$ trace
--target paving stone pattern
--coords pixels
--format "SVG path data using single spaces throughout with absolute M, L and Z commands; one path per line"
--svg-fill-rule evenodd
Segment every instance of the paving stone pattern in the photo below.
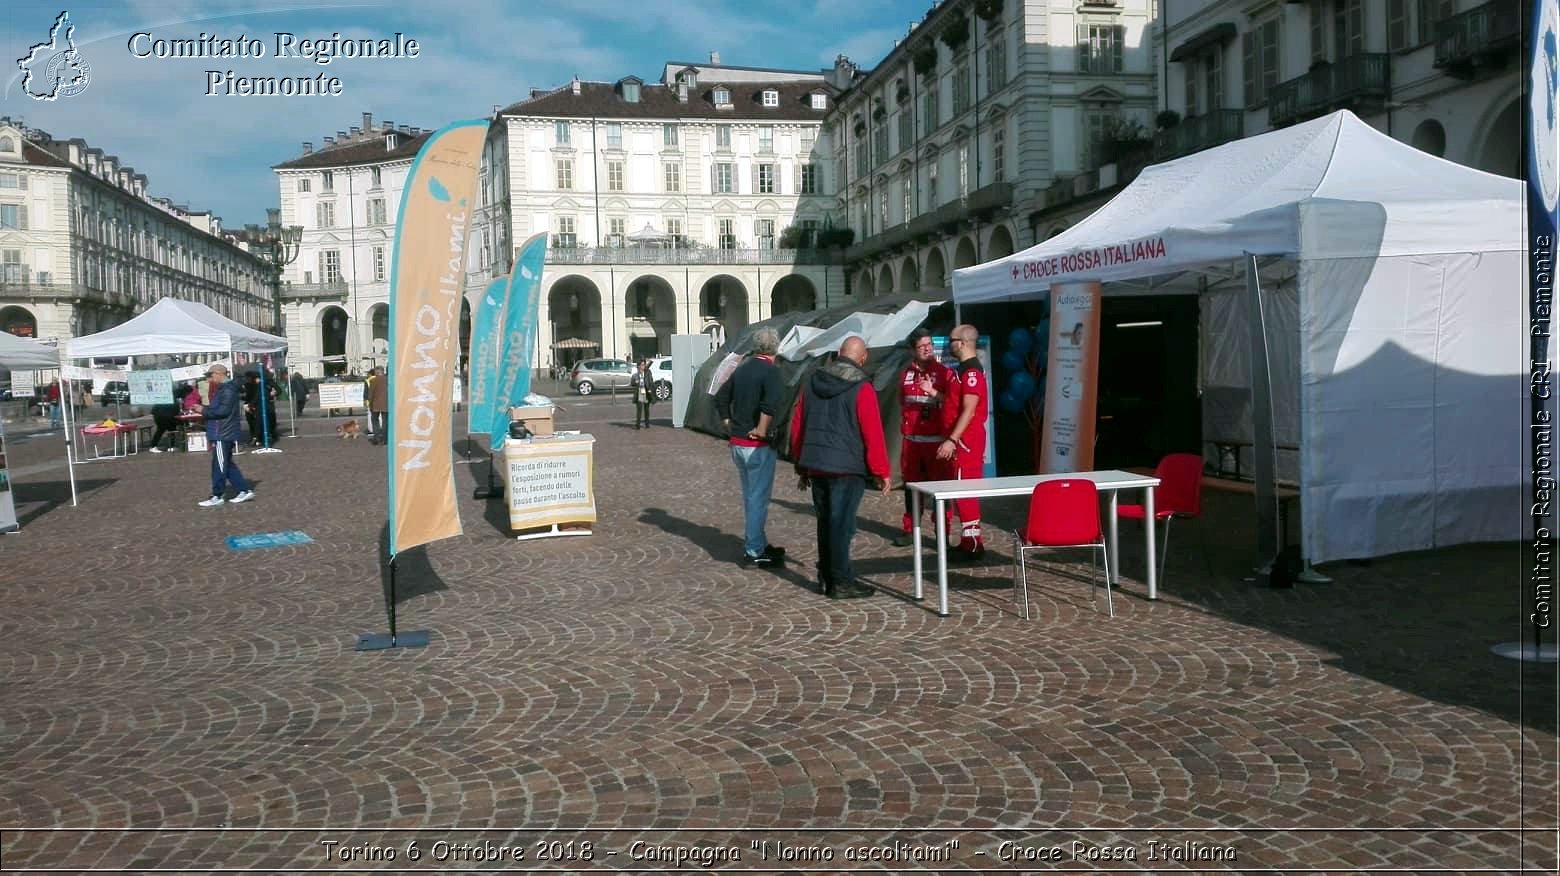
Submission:
M 355 653 L 356 634 L 383 631 L 384 452 L 328 436 L 332 423 L 310 418 L 279 455 L 238 457 L 259 496 L 250 504 L 198 509 L 208 477 L 204 455 L 151 454 L 81 467 L 82 507 L 70 509 L 60 469 L 18 484 L 24 532 L 0 539 L 0 852 L 7 867 L 346 867 L 356 847 L 400 849 L 399 866 L 431 866 L 434 842 L 528 848 L 527 866 L 669 868 L 628 854 L 635 840 L 667 851 L 737 847 L 744 867 L 787 866 L 800 870 L 938 866 L 908 856 L 945 848 L 947 866 L 1001 870 L 1124 866 L 1075 856 L 1071 844 L 1136 851 L 1135 868 L 1550 868 L 1556 864 L 1555 668 L 1518 666 L 1489 656 L 1488 645 L 1517 637 L 1522 584 L 1514 545 L 1478 546 L 1328 568 L 1337 583 L 1275 592 L 1250 583 L 1249 499 L 1209 496 L 1213 575 L 1205 571 L 1192 526 L 1173 531 L 1161 601 L 1144 599 L 1137 530 L 1123 529 L 1124 581 L 1112 620 L 1092 600 L 1087 557 L 1041 559 L 1031 579 L 1035 620 L 1016 616 L 1009 539 L 996 534 L 987 565 L 956 571 L 952 617 L 894 595 L 833 603 L 814 592 L 811 506 L 781 465 L 769 536 L 791 552 L 783 572 L 740 570 L 741 505 L 725 445 L 666 425 L 635 432 L 627 403 L 571 401 L 558 423 L 596 434 L 596 535 L 519 543 L 508 537 L 502 504 L 471 499 L 482 465 L 456 467 L 466 534 L 401 557 L 399 628 L 434 632 L 428 649 Z M 900 515 L 899 496 L 866 499 L 856 549 L 862 577 L 889 592 L 909 591 L 909 554 L 888 544 Z M 1147 862 L 1149 841 L 1235 850 L 1236 862 Z M 303 530 L 314 543 L 234 553 L 227 536 Z M 831 849 L 833 862 L 764 863 L 753 844 Z M 12 466 L 41 466 L 59 454 L 55 439 L 13 441 Z M 1061 860 L 1001 861 L 1005 841 L 1031 851 L 1061 845 Z M 537 862 L 537 839 L 573 840 L 572 860 Z M 864 845 L 903 856 L 873 865 L 845 862 L 844 849 Z M 1023 503 L 987 503 L 987 520 L 1011 527 Z

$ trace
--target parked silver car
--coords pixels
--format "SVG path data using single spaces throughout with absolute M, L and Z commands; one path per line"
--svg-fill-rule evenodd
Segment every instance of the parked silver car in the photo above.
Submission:
M 598 390 L 613 387 L 628 387 L 634 370 L 630 364 L 620 359 L 595 358 L 582 360 L 575 364 L 570 374 L 569 387 L 582 395 L 589 395 Z

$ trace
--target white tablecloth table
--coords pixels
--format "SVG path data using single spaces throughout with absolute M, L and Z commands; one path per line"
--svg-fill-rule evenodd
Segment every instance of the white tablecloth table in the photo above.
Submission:
M 949 501 L 965 498 L 1028 497 L 1039 482 L 1063 479 L 1084 479 L 1092 481 L 1098 490 L 1108 497 L 1107 525 L 1109 552 L 1107 574 L 1114 585 L 1119 569 L 1118 538 L 1118 493 L 1123 490 L 1142 490 L 1148 524 L 1144 528 L 1148 599 L 1157 599 L 1157 571 L 1154 517 L 1154 489 L 1160 482 L 1156 477 L 1115 470 L 1001 477 L 995 478 L 915 482 L 906 484 L 911 496 L 914 525 L 914 598 L 923 599 L 921 500 L 922 495 L 933 499 L 936 531 L 938 587 L 939 591 L 938 614 L 946 617 L 949 612 L 947 572 L 947 539 L 945 509 Z

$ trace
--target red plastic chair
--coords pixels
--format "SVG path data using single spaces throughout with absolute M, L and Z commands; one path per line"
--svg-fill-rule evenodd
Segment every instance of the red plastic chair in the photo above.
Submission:
M 1060 479 L 1038 483 L 1032 493 L 1028 516 L 1023 529 L 1015 532 L 1015 556 L 1016 576 L 1023 591 L 1024 618 L 1029 619 L 1029 605 L 1025 556 L 1028 551 L 1045 548 L 1097 548 L 1105 562 L 1104 568 L 1109 569 L 1107 549 L 1102 532 L 1097 489 L 1092 481 L 1084 479 Z M 1109 577 L 1105 573 L 1108 612 L 1114 616 Z
M 1155 520 L 1163 522 L 1163 539 L 1159 554 L 1158 582 L 1163 585 L 1170 521 L 1177 518 L 1194 519 L 1201 517 L 1201 495 L 1204 460 L 1200 455 L 1189 453 L 1171 453 L 1162 458 L 1155 470 L 1155 475 L 1162 482 L 1155 489 Z M 1145 520 L 1145 506 L 1134 504 L 1118 505 L 1118 519 Z M 1209 576 L 1213 574 L 1202 527 L 1197 528 L 1205 563 Z

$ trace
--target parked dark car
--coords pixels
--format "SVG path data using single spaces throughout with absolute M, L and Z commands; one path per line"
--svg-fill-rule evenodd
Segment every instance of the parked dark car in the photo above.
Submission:
M 582 360 L 575 365 L 570 375 L 569 386 L 582 395 L 589 395 L 598 389 L 608 388 L 612 386 L 625 387 L 629 386 L 634 369 L 626 362 L 620 359 L 595 358 Z
M 116 403 L 129 404 L 131 400 L 131 394 L 127 381 L 110 381 L 105 384 L 101 397 L 103 406 L 107 407 Z

